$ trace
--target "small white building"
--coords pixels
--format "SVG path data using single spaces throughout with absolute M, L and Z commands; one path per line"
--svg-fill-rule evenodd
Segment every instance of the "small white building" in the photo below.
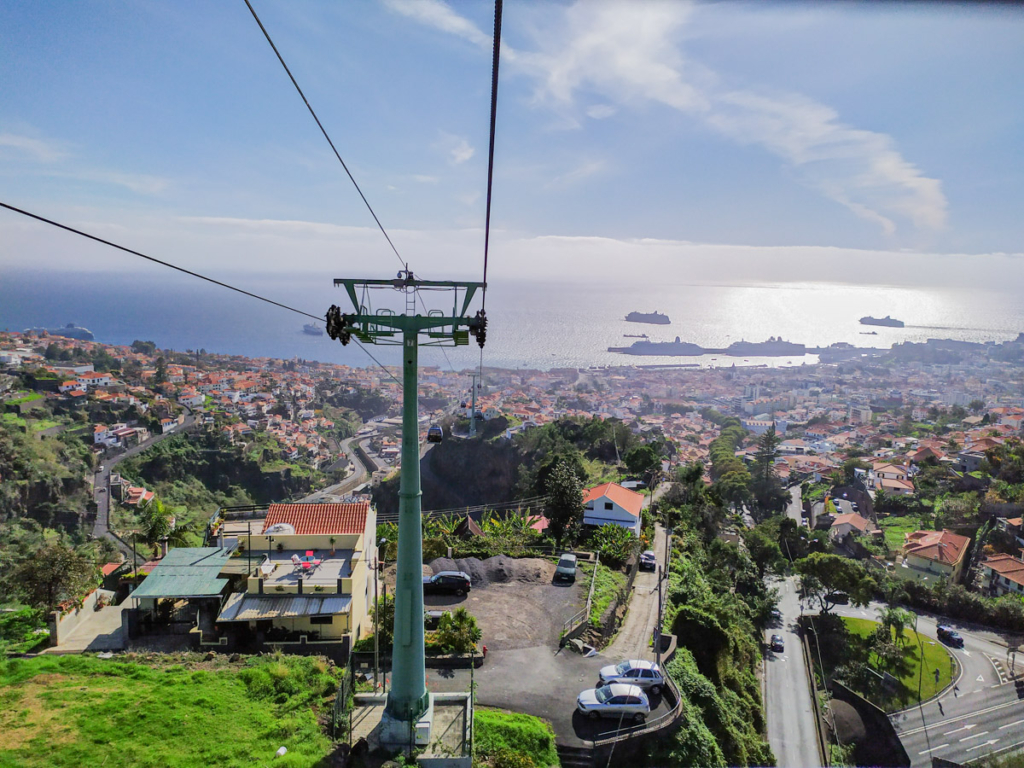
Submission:
M 639 537 L 641 530 L 641 511 L 644 498 L 642 494 L 634 492 L 614 483 L 606 483 L 584 491 L 584 524 L 597 527 L 608 524 L 614 524 L 630 529 Z

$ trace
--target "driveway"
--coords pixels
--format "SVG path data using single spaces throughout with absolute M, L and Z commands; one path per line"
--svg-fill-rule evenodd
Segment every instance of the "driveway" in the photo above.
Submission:
M 469 595 L 462 598 L 451 596 L 425 596 L 426 608 L 466 607 L 476 618 L 483 633 L 482 642 L 488 649 L 486 661 L 474 674 L 479 705 L 524 712 L 551 721 L 558 744 L 583 747 L 586 742 L 609 735 L 618 724 L 610 720 L 591 721 L 575 713 L 575 698 L 582 689 L 595 687 L 600 668 L 622 658 L 600 654 L 587 659 L 568 650 L 558 650 L 558 643 L 563 622 L 585 604 L 587 584 L 582 579 L 574 585 L 557 585 L 549 581 L 493 583 L 473 588 Z M 428 671 L 428 687 L 432 690 L 468 690 L 468 671 Z M 660 696 L 651 695 L 652 719 L 668 711 Z
M 46 649 L 43 653 L 72 653 L 121 650 L 125 647 L 122 637 L 122 610 L 129 603 L 126 601 L 118 606 L 107 606 L 98 611 L 91 611 L 60 645 Z
M 636 575 L 627 613 L 621 627 L 610 645 L 604 650 L 604 654 L 613 659 L 639 659 L 654 660 L 655 656 L 651 643 L 658 620 L 659 587 L 664 588 L 664 582 L 659 586 L 657 569 L 653 571 L 639 571 Z M 659 523 L 656 527 L 653 549 L 658 559 L 658 565 L 663 569 L 666 547 L 667 533 Z

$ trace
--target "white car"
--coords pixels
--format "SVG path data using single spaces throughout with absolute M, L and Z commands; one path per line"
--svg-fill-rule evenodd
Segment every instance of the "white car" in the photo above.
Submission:
M 579 712 L 593 719 L 597 719 L 603 716 L 630 719 L 641 723 L 650 712 L 650 704 L 644 692 L 638 686 L 616 683 L 582 691 L 577 698 L 577 708 Z
M 599 675 L 601 684 L 620 683 L 637 686 L 654 694 L 658 694 L 664 685 L 664 678 L 659 666 L 652 662 L 641 660 L 625 660 L 616 665 L 611 665 L 601 668 Z

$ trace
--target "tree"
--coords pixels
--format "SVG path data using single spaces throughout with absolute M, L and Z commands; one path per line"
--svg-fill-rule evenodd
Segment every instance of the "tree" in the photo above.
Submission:
M 375 631 L 378 637 L 378 644 L 381 654 L 390 651 L 393 642 L 395 609 L 393 595 L 386 594 L 378 597 L 377 604 L 374 611 Z
M 650 445 L 641 445 L 631 450 L 625 455 L 624 460 L 628 471 L 632 474 L 639 477 L 649 477 L 661 467 L 661 455 Z
M 96 585 L 98 572 L 89 555 L 61 542 L 54 542 L 45 545 L 30 558 L 19 563 L 11 570 L 10 584 L 23 593 L 28 604 L 48 611 L 56 609 L 62 602 L 79 600 L 89 588 Z
M 157 358 L 155 371 L 154 382 L 158 385 L 163 384 L 167 382 L 167 373 L 166 362 L 163 356 Z
M 975 414 L 981 411 L 985 408 L 985 402 L 980 399 L 974 399 L 969 403 L 968 408 Z
M 465 608 L 461 607 L 452 612 L 445 612 L 440 618 L 436 632 L 436 638 L 439 644 L 446 652 L 455 653 L 468 653 L 476 649 L 476 643 L 482 638 L 482 632 L 477 625 L 476 619 Z
M 721 476 L 716 482 L 713 487 L 722 500 L 732 505 L 734 509 L 743 505 L 751 498 L 750 487 L 750 474 L 744 469 L 731 471 Z
M 151 341 L 144 341 L 136 339 L 131 343 L 131 349 L 135 352 L 140 354 L 153 355 L 157 349 L 155 342 Z
M 777 434 L 774 424 L 758 438 L 758 449 L 755 455 L 751 484 L 751 488 L 756 510 L 760 512 L 762 517 L 774 513 L 781 512 L 790 498 L 782 487 L 774 468 L 781 439 Z
M 757 567 L 759 578 L 763 579 L 769 570 L 779 571 L 785 562 L 779 543 L 771 535 L 760 527 L 745 532 L 744 539 L 749 555 Z
M 547 481 L 547 489 L 549 497 L 547 508 L 547 515 L 549 522 L 549 529 L 555 538 L 557 547 L 561 549 L 563 542 L 573 543 L 582 527 L 584 512 L 582 482 L 567 462 L 561 460 L 553 469 Z
M 815 553 L 795 563 L 795 567 L 801 578 L 801 584 L 804 595 L 818 601 L 821 613 L 828 613 L 837 604 L 836 593 L 845 593 L 854 605 L 866 607 L 874 594 L 875 582 L 857 562 L 838 555 L 819 553 Z

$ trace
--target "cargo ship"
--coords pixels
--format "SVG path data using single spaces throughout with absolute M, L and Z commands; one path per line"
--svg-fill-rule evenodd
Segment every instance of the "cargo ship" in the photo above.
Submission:
M 665 325 L 670 324 L 670 320 L 668 316 L 657 311 L 650 313 L 634 312 L 629 313 L 624 319 L 628 322 Z
M 322 336 L 324 333 L 323 329 L 318 326 L 314 324 L 305 324 L 303 327 L 303 332 L 306 334 L 316 336 Z
M 65 327 L 54 329 L 36 328 L 30 329 L 26 329 L 26 333 L 34 332 L 37 333 L 44 332 L 50 335 L 63 337 L 85 341 L 90 341 L 94 340 L 94 335 L 90 330 L 83 327 L 77 326 L 73 323 L 68 323 Z
M 880 326 L 901 328 L 905 327 L 905 323 L 900 320 L 892 318 L 888 315 L 884 318 L 875 318 L 871 316 L 867 316 L 860 318 L 860 323 L 866 325 Z

